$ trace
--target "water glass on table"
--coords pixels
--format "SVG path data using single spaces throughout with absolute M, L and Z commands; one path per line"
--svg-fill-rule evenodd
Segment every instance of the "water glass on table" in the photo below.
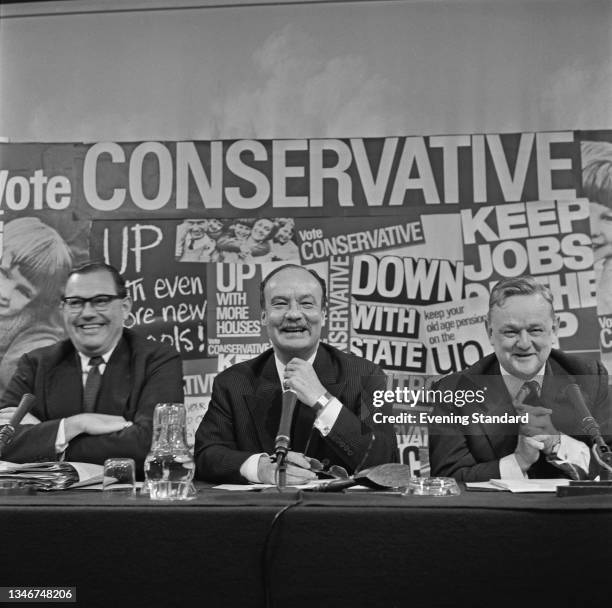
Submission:
M 129 458 L 110 458 L 105 460 L 104 464 L 103 481 L 103 491 L 105 496 L 109 496 L 131 498 L 136 495 L 135 470 L 135 463 L 133 459 Z
M 186 411 L 183 403 L 158 403 L 155 408 L 153 416 L 153 432 L 151 449 L 144 462 L 145 482 L 142 493 L 149 495 L 152 500 L 190 500 L 196 497 L 196 491 L 193 482 L 195 467 L 193 456 L 186 438 Z

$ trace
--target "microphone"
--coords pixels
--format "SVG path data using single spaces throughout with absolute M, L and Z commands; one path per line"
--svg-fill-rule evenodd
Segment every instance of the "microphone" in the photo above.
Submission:
M 604 448 L 605 452 L 609 450 L 601 434 L 600 428 L 597 422 L 593 417 L 587 406 L 579 386 L 575 383 L 567 385 L 566 393 L 570 400 L 574 405 L 581 420 L 582 429 L 591 437 L 593 444 L 600 448 Z
M 15 428 L 30 410 L 35 402 L 35 396 L 29 393 L 25 393 L 22 397 L 8 424 L 4 425 L 0 430 L 0 455 L 12 440 L 15 433 Z
M 581 420 L 582 429 L 591 437 L 592 443 L 592 451 L 595 458 L 598 463 L 602 468 L 602 479 L 610 479 L 612 474 L 612 452 L 602 437 L 599 425 L 592 415 L 587 406 L 579 386 L 575 382 L 568 385 L 565 391 L 570 400 L 574 405 Z
M 290 440 L 291 426 L 297 399 L 297 393 L 290 389 L 283 392 L 282 399 L 282 408 L 280 421 L 275 443 L 275 454 L 278 460 L 283 459 L 289 450 L 290 446 Z

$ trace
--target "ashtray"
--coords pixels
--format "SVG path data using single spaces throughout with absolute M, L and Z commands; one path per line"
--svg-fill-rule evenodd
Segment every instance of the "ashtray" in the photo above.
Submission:
M 410 495 L 435 496 L 455 496 L 460 495 L 460 490 L 458 484 L 453 478 L 445 477 L 429 477 L 421 478 L 415 477 L 410 480 L 405 494 Z

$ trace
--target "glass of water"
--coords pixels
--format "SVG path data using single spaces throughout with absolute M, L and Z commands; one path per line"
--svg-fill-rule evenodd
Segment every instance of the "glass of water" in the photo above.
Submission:
M 193 483 L 195 466 L 191 451 L 187 444 L 186 435 L 186 411 L 183 403 L 161 403 L 156 405 L 153 417 L 153 433 L 151 449 L 145 460 L 144 466 L 145 476 L 145 486 L 152 500 L 189 500 L 195 498 L 196 492 Z
M 103 491 L 106 496 L 113 496 L 129 498 L 134 497 L 136 493 L 135 474 L 135 463 L 133 459 L 129 458 L 110 458 L 105 460 L 104 464 L 103 479 Z

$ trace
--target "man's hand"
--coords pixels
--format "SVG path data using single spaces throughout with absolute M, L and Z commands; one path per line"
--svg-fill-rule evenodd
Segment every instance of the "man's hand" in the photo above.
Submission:
M 528 422 L 520 426 L 519 433 L 527 436 L 536 438 L 539 442 L 543 443 L 543 452 L 548 455 L 552 452 L 553 447 L 559 442 L 560 433 L 553 425 L 551 419 L 552 410 L 541 406 L 532 406 L 523 404 L 517 407 L 517 411 L 521 414 L 528 414 Z
M 316 473 L 310 470 L 310 464 L 309 459 L 302 454 L 289 451 L 285 458 L 287 465 L 286 475 L 287 485 L 298 485 L 306 483 L 316 478 Z M 262 455 L 259 460 L 258 465 L 258 477 L 261 483 L 272 484 L 277 484 L 276 476 L 277 464 L 271 461 L 270 457 L 266 455 Z
M 514 454 L 522 471 L 525 472 L 538 460 L 540 452 L 544 447 L 543 443 L 531 437 L 519 433 L 518 438 L 518 442 L 514 452 Z
M 121 416 L 96 413 L 81 413 L 65 419 L 65 432 L 66 442 L 80 434 L 99 435 L 108 434 L 120 431 L 134 424 Z
M 321 383 L 311 364 L 304 360 L 297 358 L 293 358 L 288 363 L 285 369 L 283 384 L 283 389 L 291 389 L 295 391 L 299 401 L 310 407 L 314 406 L 316 402 L 326 391 L 325 387 Z
M 0 426 L 2 425 L 9 424 L 12 417 L 17 408 L 18 407 L 7 407 L 0 410 Z M 26 425 L 30 425 L 39 424 L 40 420 L 32 414 L 27 413 L 21 421 L 20 424 Z

